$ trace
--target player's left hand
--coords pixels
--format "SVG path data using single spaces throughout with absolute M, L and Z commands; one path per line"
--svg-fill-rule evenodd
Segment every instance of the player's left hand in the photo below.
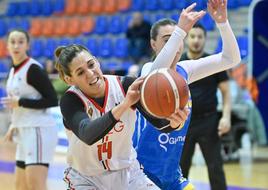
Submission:
M 213 19 L 216 23 L 223 23 L 227 21 L 227 0 L 208 0 L 207 6 L 209 14 L 210 14 Z
M 231 126 L 231 122 L 229 118 L 223 117 L 222 117 L 219 122 L 218 129 L 218 135 L 221 136 L 224 134 L 228 133 L 230 130 Z
M 190 112 L 190 110 L 189 109 L 185 107 L 182 111 L 180 108 L 177 108 L 175 112 L 176 113 L 174 113 L 169 117 L 166 119 L 170 121 L 170 124 L 171 128 L 178 128 L 178 126 L 185 122 L 188 117 L 188 116 Z
M 11 96 L 13 97 L 5 97 L 1 98 L 1 105 L 2 103 L 4 107 L 9 108 L 14 108 L 19 107 L 19 97 L 15 96 Z

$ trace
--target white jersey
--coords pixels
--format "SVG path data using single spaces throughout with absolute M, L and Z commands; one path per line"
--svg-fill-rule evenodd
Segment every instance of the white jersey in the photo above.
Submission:
M 41 67 L 43 66 L 34 59 L 30 58 L 23 63 L 19 69 L 15 72 L 14 68 L 11 69 L 7 82 L 7 92 L 9 97 L 16 96 L 22 98 L 35 99 L 37 100 L 41 98 L 41 94 L 32 86 L 27 83 L 27 73 L 31 65 L 35 64 Z M 12 109 L 11 123 L 12 127 L 45 127 L 56 126 L 53 118 L 47 111 L 47 109 L 35 109 L 20 107 Z
M 69 141 L 69 145 L 67 159 L 69 165 L 83 174 L 89 176 L 93 176 L 101 174 L 107 171 L 111 171 L 118 170 L 129 167 L 137 158 L 136 152 L 132 145 L 132 138 L 134 131 L 136 116 L 135 110 L 128 108 L 125 112 L 109 133 L 100 140 L 90 146 L 81 141 L 73 132 L 67 130 L 67 134 Z M 114 76 L 106 75 L 106 84 L 104 104 L 102 108 L 91 99 L 87 97 L 76 87 L 72 86 L 68 91 L 76 94 L 84 104 L 86 110 L 90 119 L 93 120 L 101 117 L 104 113 L 108 112 L 113 108 L 124 100 L 125 94 L 121 83 L 118 77 Z

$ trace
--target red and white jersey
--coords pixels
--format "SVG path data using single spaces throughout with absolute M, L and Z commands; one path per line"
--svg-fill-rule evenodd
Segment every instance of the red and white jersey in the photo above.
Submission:
M 136 116 L 135 110 L 130 108 L 124 112 L 124 113 L 120 119 L 109 133 L 100 140 L 90 146 L 81 141 L 72 131 L 67 131 L 67 135 L 69 140 L 69 145 L 67 159 L 69 165 L 83 174 L 89 176 L 93 176 L 98 175 L 107 171 L 117 170 L 129 167 L 136 159 L 136 152 L 132 145 L 132 138 L 134 131 Z M 78 88 L 72 86 L 68 91 L 76 94 L 84 104 L 86 110 L 90 119 L 92 120 L 97 119 L 123 101 L 126 96 L 121 83 L 117 76 L 105 75 L 105 80 L 106 84 L 104 105 L 101 107 L 93 100 L 84 95 Z
M 22 98 L 35 99 L 37 100 L 41 98 L 41 94 L 32 86 L 27 83 L 27 73 L 31 65 L 35 64 L 41 67 L 43 66 L 35 60 L 29 57 L 20 67 L 19 69 L 15 71 L 14 68 L 11 69 L 9 75 L 7 82 L 7 93 L 9 97 L 16 96 Z M 47 109 L 34 109 L 22 107 L 19 107 L 12 109 L 11 124 L 14 127 L 46 127 L 55 126 L 55 122 L 51 114 L 49 114 Z

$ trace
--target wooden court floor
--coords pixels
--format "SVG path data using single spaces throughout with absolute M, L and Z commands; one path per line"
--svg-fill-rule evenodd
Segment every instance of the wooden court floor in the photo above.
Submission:
M 261 148 L 254 148 L 253 155 L 253 160 L 245 163 L 241 163 L 237 162 L 233 163 L 225 163 L 224 167 L 228 185 L 228 190 L 268 190 L 268 147 Z M 15 145 L 10 143 L 9 144 L 3 143 L 0 138 L 0 190 L 15 190 L 14 185 L 14 165 L 15 149 Z M 56 153 L 54 158 L 54 162 L 50 168 L 49 172 L 49 176 L 48 183 L 49 190 L 65 190 L 65 185 L 62 179 L 63 175 L 63 171 L 66 166 L 65 161 L 65 155 L 61 153 Z M 197 190 L 209 190 L 208 181 L 207 171 L 205 166 L 201 164 L 192 166 L 190 173 L 190 179 L 195 185 Z

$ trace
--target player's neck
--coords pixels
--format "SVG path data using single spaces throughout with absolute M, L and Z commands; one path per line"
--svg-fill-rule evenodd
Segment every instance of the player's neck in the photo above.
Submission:
M 187 51 L 187 56 L 189 59 L 193 59 L 193 60 L 201 58 L 204 53 L 204 51 L 197 52 Z

